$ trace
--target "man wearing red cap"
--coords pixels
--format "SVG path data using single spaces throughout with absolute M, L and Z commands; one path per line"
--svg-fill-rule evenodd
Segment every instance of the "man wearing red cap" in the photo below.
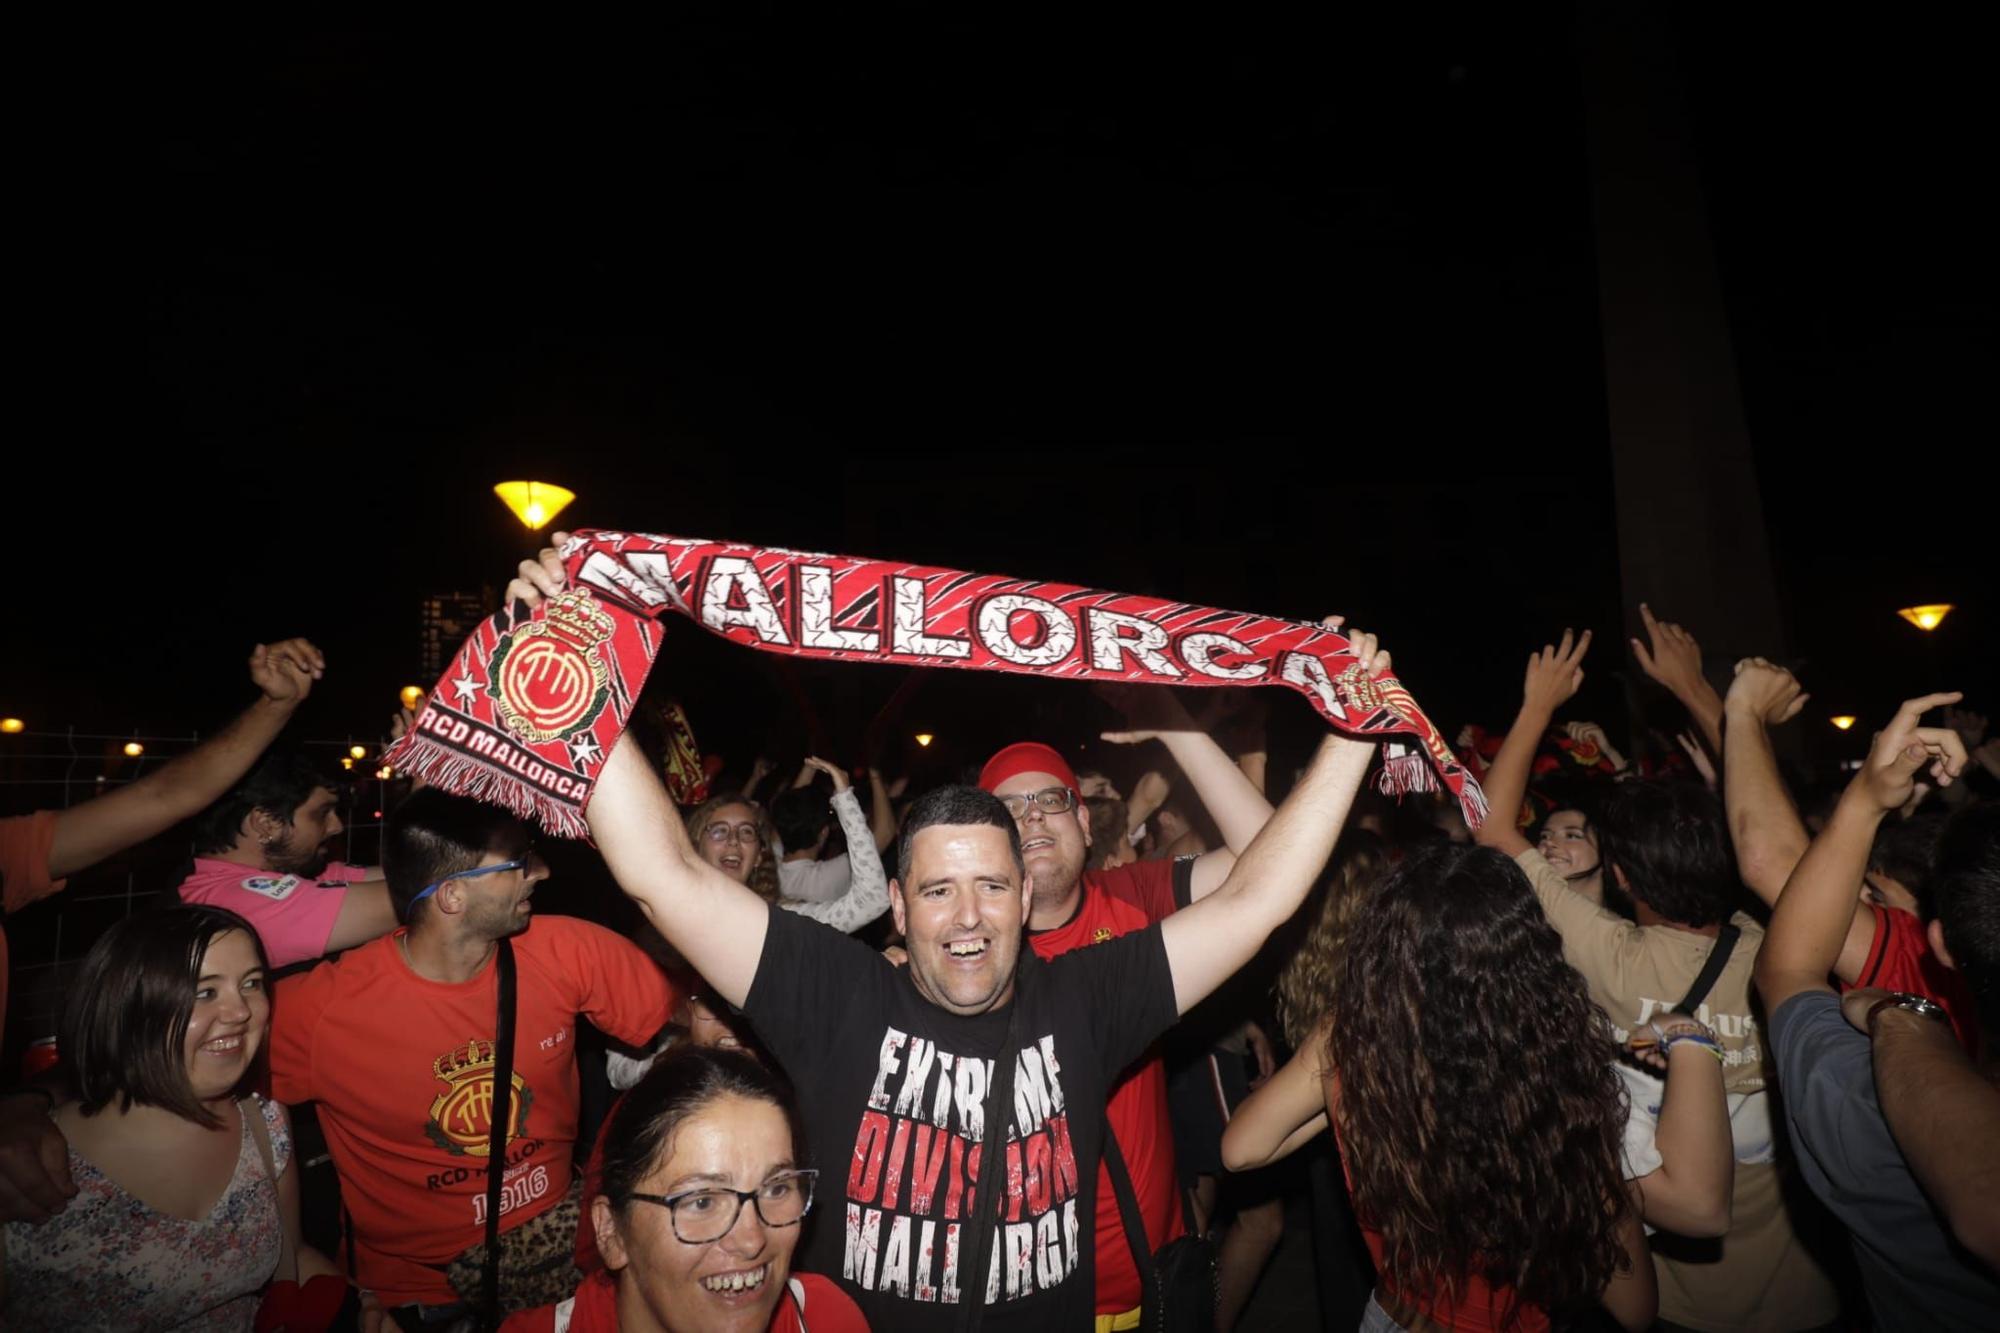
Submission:
M 997 752 L 981 771 L 978 785 L 1001 799 L 1015 819 L 1034 890 L 1028 938 L 1037 956 L 1046 959 L 1140 930 L 1215 890 L 1273 811 L 1268 801 L 1215 742 L 1190 724 L 1185 730 L 1118 733 L 1116 741 L 1161 740 L 1171 752 L 1221 831 L 1227 847 L 1201 855 L 1093 870 L 1083 868 L 1092 839 L 1077 780 L 1069 764 L 1049 745 L 1019 742 Z M 1155 1049 L 1127 1070 L 1110 1097 L 1106 1117 L 1128 1167 L 1152 1252 L 1183 1234 L 1164 1062 Z M 1101 1165 L 1096 1197 L 1095 1305 L 1099 1333 L 1139 1327 L 1142 1290 L 1109 1176 Z

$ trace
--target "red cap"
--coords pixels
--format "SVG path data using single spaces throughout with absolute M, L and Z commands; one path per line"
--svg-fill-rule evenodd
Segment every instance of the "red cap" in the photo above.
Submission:
M 988 761 L 979 775 L 978 786 L 989 793 L 1016 775 L 1025 772 L 1042 772 L 1054 776 L 1081 798 L 1079 784 L 1070 766 L 1056 750 L 1038 742 L 1019 742 L 1003 748 Z

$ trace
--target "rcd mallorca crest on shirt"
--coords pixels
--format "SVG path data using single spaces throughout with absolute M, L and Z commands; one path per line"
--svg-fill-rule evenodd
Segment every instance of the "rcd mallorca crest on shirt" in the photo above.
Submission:
M 474 1039 L 439 1056 L 432 1067 L 436 1078 L 447 1086 L 432 1102 L 426 1134 L 439 1147 L 458 1156 L 489 1157 L 492 1124 L 495 1042 Z M 511 1077 L 512 1089 L 507 1140 L 512 1143 L 523 1131 L 534 1095 L 519 1071 Z
M 587 590 L 577 589 L 558 594 L 550 603 L 544 618 L 515 627 L 500 637 L 490 663 L 488 688 L 500 719 L 520 738 L 536 744 L 573 736 L 593 724 L 610 698 L 610 677 L 601 646 L 615 633 L 614 621 Z

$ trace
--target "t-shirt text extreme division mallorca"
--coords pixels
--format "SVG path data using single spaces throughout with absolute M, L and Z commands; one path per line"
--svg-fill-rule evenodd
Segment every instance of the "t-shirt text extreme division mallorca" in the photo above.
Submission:
M 821 1166 L 825 1216 L 815 1217 L 799 1267 L 839 1278 L 877 1330 L 936 1329 L 961 1299 L 984 1294 L 988 1330 L 1072 1330 L 1092 1327 L 1095 1196 L 1106 1098 L 1114 1080 L 1177 1016 L 1170 970 L 1158 925 L 1042 963 L 1024 949 L 1015 999 L 996 1011 L 969 1017 L 950 1014 L 924 999 L 907 973 L 845 935 L 774 909 L 745 1012 L 799 1088 L 812 1159 Z M 988 1271 L 975 1279 L 962 1269 L 966 1219 L 978 1182 L 990 1082 L 1013 1008 L 1021 1007 L 999 1214 Z

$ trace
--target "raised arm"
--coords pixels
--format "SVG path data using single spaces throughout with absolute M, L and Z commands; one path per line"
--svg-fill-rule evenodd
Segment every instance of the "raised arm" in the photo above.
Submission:
M 1297 786 L 1245 850 L 1219 890 L 1165 919 L 1162 929 L 1180 1012 L 1185 1013 L 1248 961 L 1276 927 L 1296 912 L 1328 857 L 1374 751 L 1374 745 L 1329 734 Z M 1387 652 L 1378 653 L 1373 635 L 1354 635 L 1356 652 L 1371 674 L 1379 675 L 1390 667 Z
M 1479 843 L 1515 857 L 1532 846 L 1518 828 L 1518 815 L 1525 798 L 1535 752 L 1558 707 L 1575 695 L 1584 678 L 1581 662 L 1592 640 L 1588 629 L 1579 638 L 1566 628 L 1559 645 L 1547 645 L 1529 658 L 1525 674 L 1521 708 L 1483 781 L 1491 813 L 1474 836 Z
M 1222 1164 L 1231 1171 L 1244 1171 L 1264 1166 L 1288 1156 L 1327 1128 L 1327 1112 L 1322 1077 L 1327 1030 L 1323 1024 L 1303 1042 L 1289 1062 L 1233 1110 L 1221 1141 Z
M 1631 639 L 1631 647 L 1646 674 L 1669 691 L 1693 716 L 1712 752 L 1720 753 L 1722 746 L 1723 701 L 1703 673 L 1701 650 L 1695 637 L 1681 625 L 1657 620 L 1646 603 L 1640 606 L 1647 642 Z
M 1948 1023 L 1896 1007 L 1876 1008 L 1888 993 L 1867 988 L 1843 996 L 1843 1013 L 1871 1038 L 1876 1091 L 1884 1118 L 1913 1173 L 1960 1242 L 1988 1265 L 2000 1270 L 2000 1092 L 1965 1056 Z
M 1829 989 L 1826 981 L 1851 934 L 1857 888 L 1864 874 L 1875 832 L 1885 814 L 1899 808 L 1909 797 L 1917 773 L 1927 765 L 1940 785 L 1956 780 L 1967 761 L 1963 743 L 1950 729 L 1919 726 L 1924 710 L 1962 698 L 1958 692 L 1925 696 L 1905 702 L 1887 728 L 1876 736 L 1864 764 L 1841 797 L 1825 829 L 1813 840 L 1791 875 L 1778 900 L 1757 961 L 1756 979 L 1767 1013 L 1775 1013 L 1785 1000 L 1804 991 Z
M 273 741 L 325 671 L 324 655 L 308 641 L 299 637 L 271 645 L 257 645 L 249 658 L 250 677 L 262 695 L 215 735 L 151 773 L 117 790 L 59 813 L 49 858 L 50 878 L 63 878 L 162 832 L 210 805 L 231 789 Z
M 688 839 L 683 819 L 629 732 L 620 738 L 603 765 L 585 813 L 591 834 L 619 886 L 639 905 L 649 920 L 728 1003 L 741 1006 L 749 993 L 762 952 L 769 919 L 765 901 L 703 860 Z M 518 578 L 507 588 L 508 601 L 535 604 L 562 589 L 566 576 L 557 550 L 544 549 L 536 560 L 522 562 Z
M 869 827 L 860 810 L 857 796 L 843 782 L 836 791 L 831 804 L 846 837 L 847 890 L 837 898 L 819 902 L 782 903 L 782 907 L 849 934 L 889 911 L 886 872 Z M 870 776 L 878 796 L 882 795 L 882 785 L 871 769 Z
M 1160 740 L 1175 759 L 1222 834 L 1226 846 L 1200 855 L 1194 862 L 1190 896 L 1197 901 L 1220 888 L 1240 854 L 1248 847 L 1273 811 L 1262 792 L 1216 741 L 1187 719 L 1187 729 L 1153 729 L 1104 733 L 1103 739 L 1113 743 L 1134 743 L 1150 739 Z

